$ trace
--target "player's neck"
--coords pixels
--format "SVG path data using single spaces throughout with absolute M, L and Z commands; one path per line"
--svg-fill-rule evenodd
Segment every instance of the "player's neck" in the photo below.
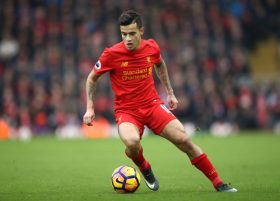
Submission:
M 134 49 L 137 50 L 141 49 L 142 39 L 140 39 L 140 40 L 137 47 Z
M 138 43 L 137 47 L 134 47 L 136 48 L 129 50 L 131 49 L 127 49 L 124 43 L 123 41 L 123 44 L 124 46 L 127 51 L 133 53 L 139 51 L 142 47 L 142 41 L 143 43 L 142 39 L 140 39 L 139 44 Z

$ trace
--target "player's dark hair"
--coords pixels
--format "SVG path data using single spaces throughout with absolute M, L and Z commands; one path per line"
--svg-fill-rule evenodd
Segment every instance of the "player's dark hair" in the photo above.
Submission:
M 118 21 L 120 26 L 124 26 L 129 25 L 135 23 L 136 23 L 138 28 L 140 29 L 142 26 L 142 22 L 140 14 L 133 10 L 126 10 L 128 11 L 124 11 L 120 16 Z

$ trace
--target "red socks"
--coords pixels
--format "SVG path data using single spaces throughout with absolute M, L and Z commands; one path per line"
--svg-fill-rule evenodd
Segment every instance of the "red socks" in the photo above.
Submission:
M 132 158 L 127 151 L 125 151 L 126 155 L 137 165 L 141 172 L 143 172 L 147 171 L 151 167 L 148 161 L 144 158 L 143 153 L 143 149 L 141 146 L 141 150 L 140 148 L 138 155 L 136 157 Z
M 223 183 L 217 172 L 205 153 L 204 153 L 199 156 L 191 160 L 191 163 L 197 168 L 204 173 L 204 174 L 212 183 L 215 188 L 221 184 Z
M 210 180 L 215 188 L 221 184 L 223 183 L 217 172 L 205 153 L 204 153 L 199 156 L 191 160 L 191 163 L 198 169 L 203 172 L 206 177 Z M 143 153 L 143 148 L 141 147 L 137 156 L 135 157 L 131 157 L 127 151 L 125 151 L 126 155 L 137 165 L 141 172 L 143 172 L 147 171 L 151 167 L 148 161 L 144 158 Z

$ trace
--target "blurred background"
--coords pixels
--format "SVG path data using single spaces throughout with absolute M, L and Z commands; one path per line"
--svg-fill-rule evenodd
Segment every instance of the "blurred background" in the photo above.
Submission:
M 0 5 L 0 138 L 29 138 L 33 136 L 51 134 L 63 137 L 77 137 L 86 136 L 91 138 L 112 136 L 116 132 L 113 107 L 114 95 L 111 90 L 109 76 L 105 75 L 98 82 L 96 101 L 95 99 L 97 119 L 93 128 L 82 126 L 82 118 L 86 106 L 85 83 L 86 78 L 105 47 L 109 47 L 121 40 L 117 20 L 123 10 L 134 9 L 142 14 L 145 30 L 144 38 L 154 38 L 160 46 L 162 55 L 167 63 L 171 81 L 180 105 L 174 113 L 192 133 L 197 126 L 206 131 L 220 135 L 224 135 L 241 130 L 269 130 L 280 134 L 280 2 L 275 0 L 117 0 L 1 0 Z M 156 78 L 156 83 L 160 96 L 165 100 L 164 90 Z

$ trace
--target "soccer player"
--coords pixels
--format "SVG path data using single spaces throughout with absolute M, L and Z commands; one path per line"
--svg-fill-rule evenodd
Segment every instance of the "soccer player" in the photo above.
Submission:
M 181 122 L 174 116 L 170 110 L 176 109 L 178 102 L 174 94 L 169 78 L 166 65 L 160 54 L 160 49 L 156 42 L 152 39 L 146 40 L 142 39 L 144 29 L 142 25 L 141 16 L 133 10 L 129 10 L 122 13 L 119 19 L 120 30 L 123 41 L 105 49 L 87 78 L 86 84 L 87 102 L 86 112 L 83 117 L 83 122 L 91 127 L 95 117 L 94 106 L 94 98 L 96 91 L 96 84 L 99 77 L 104 73 L 109 72 L 113 91 L 115 94 L 115 116 L 118 127 L 119 136 L 126 147 L 125 154 L 137 165 L 143 176 L 148 188 L 155 191 L 159 189 L 159 183 L 154 175 L 150 164 L 145 158 L 143 154 L 143 148 L 141 145 L 141 139 L 145 125 L 149 128 L 156 134 L 170 141 L 188 156 L 192 164 L 202 172 L 212 183 L 215 189 L 219 192 L 237 192 L 237 190 L 224 183 L 208 158 L 201 148 L 194 144 L 186 132 Z M 167 100 L 169 109 L 164 105 L 157 92 L 154 85 L 153 75 L 153 69 L 155 69 L 157 75 L 165 88 L 167 95 Z

